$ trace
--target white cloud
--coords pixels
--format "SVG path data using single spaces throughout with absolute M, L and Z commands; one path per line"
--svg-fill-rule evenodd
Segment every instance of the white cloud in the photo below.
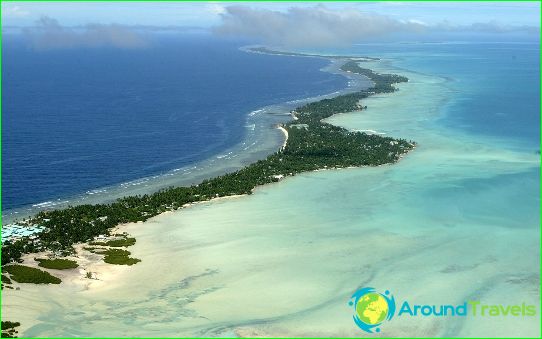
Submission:
M 386 15 L 370 12 L 366 12 L 352 7 L 348 8 L 332 9 L 322 5 L 310 7 L 293 7 L 280 11 L 263 8 L 255 8 L 244 6 L 227 6 L 224 13 L 220 14 L 222 21 L 220 25 L 214 27 L 213 31 L 218 34 L 245 37 L 270 45 L 289 47 L 323 47 L 347 45 L 364 41 L 395 33 L 466 32 L 503 33 L 519 31 L 531 33 L 538 33 L 539 27 L 520 25 L 506 25 L 493 21 L 458 25 L 443 21 L 436 23 L 428 23 L 419 19 L 401 19 Z
M 6 3 L 2 3 L 2 18 L 22 18 L 26 17 L 30 15 L 30 12 L 20 7 L 21 6 Z
M 95 24 L 89 24 L 79 29 L 70 28 L 61 26 L 58 21 L 52 18 L 43 16 L 36 22 L 36 26 L 23 29 L 23 33 L 33 48 L 40 50 L 83 47 L 104 47 L 127 48 L 138 48 L 146 46 L 146 41 L 138 34 L 129 28 L 122 26 L 113 24 L 109 25 Z
M 423 30 L 426 26 L 416 22 L 396 20 L 390 17 L 374 13 L 367 13 L 351 8 L 333 10 L 321 5 L 313 7 L 292 7 L 283 12 L 266 9 L 258 9 L 242 6 L 228 6 L 225 13 L 221 14 L 222 24 L 213 29 L 218 34 L 241 36 L 258 39 L 266 43 L 276 45 L 309 47 L 316 46 L 322 46 L 345 45 L 360 41 L 368 37 L 373 37 L 388 34 L 394 32 L 416 31 Z
M 421 20 L 415 19 L 410 19 L 406 21 L 408 22 L 424 26 L 429 26 L 429 24 Z
M 226 12 L 226 8 L 220 4 L 215 2 L 213 2 L 206 5 L 206 7 L 207 11 L 215 15 L 218 15 L 223 14 Z

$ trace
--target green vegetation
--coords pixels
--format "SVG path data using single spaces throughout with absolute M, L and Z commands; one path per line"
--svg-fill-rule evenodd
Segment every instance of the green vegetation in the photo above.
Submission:
M 392 92 L 397 90 L 391 86 L 395 83 L 408 82 L 408 78 L 399 75 L 393 74 L 380 74 L 376 73 L 369 69 L 361 68 L 357 62 L 353 61 L 350 61 L 341 66 L 341 70 L 348 72 L 364 75 L 374 82 L 375 86 L 367 90 L 368 93 L 376 91 L 382 92 Z M 364 91 L 360 91 L 363 93 Z
M 290 134 L 285 148 L 240 170 L 210 179 L 189 187 L 173 187 L 150 194 L 124 197 L 110 204 L 82 205 L 70 207 L 62 210 L 43 211 L 26 222 L 30 224 L 44 226 L 45 230 L 38 235 L 36 240 L 23 239 L 12 243 L 6 242 L 2 247 L 2 265 L 19 261 L 22 254 L 47 250 L 69 253 L 74 243 L 91 241 L 100 234 L 109 234 L 111 228 L 123 223 L 144 221 L 165 211 L 178 209 L 186 204 L 230 195 L 251 194 L 256 186 L 267 184 L 298 173 L 327 168 L 339 168 L 359 166 L 375 166 L 397 162 L 405 153 L 414 148 L 415 144 L 406 140 L 349 131 L 343 128 L 327 124 L 322 120 L 338 113 L 350 112 L 363 109 L 360 101 L 373 94 L 394 92 L 393 83 L 409 81 L 404 77 L 392 74 L 378 74 L 370 70 L 359 67 L 358 62 L 348 61 L 341 68 L 345 71 L 364 75 L 374 82 L 374 86 L 365 90 L 307 104 L 292 111 L 297 120 L 282 125 Z M 129 251 L 92 249 L 93 253 L 105 254 L 104 261 L 115 264 L 135 264 L 140 260 L 128 257 Z M 107 246 L 125 246 L 136 241 L 130 238 L 116 242 L 103 242 Z
M 2 273 L 1 280 L 2 284 L 10 284 L 12 283 L 9 277 L 3 274 Z
M 20 323 L 18 322 L 5 321 L 1 321 L 1 328 L 2 330 L 6 330 L 12 328 L 20 326 Z
M 1 279 L 1 285 L 0 289 L 4 289 L 5 288 L 9 289 L 13 289 L 13 287 L 9 285 L 13 284 L 12 283 L 11 279 L 6 275 L 2 274 Z
M 1 327 L 2 333 L 1 337 L 4 338 L 15 338 L 18 331 L 14 328 L 21 326 L 19 322 L 4 321 L 1 321 Z
M 50 269 L 56 269 L 60 270 L 77 268 L 78 266 L 77 262 L 73 260 L 63 259 L 58 258 L 52 259 L 45 259 L 35 258 L 35 260 L 39 262 L 38 266 Z
M 122 239 L 119 239 L 111 240 L 103 242 L 91 242 L 88 244 L 93 245 L 105 246 L 116 247 L 126 247 L 134 245 L 136 243 L 136 239 L 134 238 L 126 238 Z
M 139 259 L 129 257 L 130 253 L 129 251 L 121 249 L 109 249 L 103 253 L 105 254 L 104 258 L 104 262 L 111 264 L 120 265 L 132 265 L 142 261 Z
M 62 280 L 46 272 L 39 269 L 21 265 L 7 265 L 3 267 L 3 270 L 9 273 L 12 280 L 21 283 L 48 284 L 60 284 Z
M 85 247 L 84 249 L 89 251 L 92 253 L 104 255 L 103 261 L 110 264 L 123 265 L 132 265 L 137 263 L 141 261 L 140 259 L 128 257 L 131 253 L 126 250 L 114 248 L 107 248 Z M 114 247 L 129 246 L 135 243 L 135 238 L 126 238 L 128 239 L 123 239 L 104 242 L 94 242 L 95 245 L 105 246 L 111 242 L 113 242 L 113 245 L 108 245 Z M 92 273 L 87 271 L 86 276 L 88 278 L 92 278 Z M 124 241 L 126 242 L 119 242 Z

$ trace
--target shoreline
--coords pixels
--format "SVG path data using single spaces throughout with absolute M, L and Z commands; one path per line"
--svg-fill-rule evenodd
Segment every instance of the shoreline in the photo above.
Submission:
M 117 184 L 98 187 L 88 191 L 19 207 L 2 211 L 2 226 L 15 224 L 23 218 L 31 217 L 39 212 L 60 209 L 75 205 L 110 203 L 121 197 L 142 194 L 151 194 L 159 190 L 172 186 L 189 186 L 205 179 L 221 175 L 235 169 L 240 169 L 253 162 L 262 159 L 276 151 L 283 143 L 279 142 L 273 128 L 269 128 L 269 125 L 285 123 L 289 121 L 290 111 L 298 105 L 364 89 L 370 86 L 365 77 L 339 70 L 337 63 L 344 59 L 335 60 L 321 56 L 312 56 L 293 55 L 289 57 L 317 57 L 328 60 L 328 64 L 318 71 L 340 75 L 347 80 L 347 86 L 332 92 L 296 99 L 260 107 L 246 114 L 245 125 L 255 125 L 255 129 L 237 144 L 225 149 L 216 155 L 167 172 L 138 178 Z M 247 53 L 264 54 L 248 50 L 245 46 L 238 49 Z M 251 135 L 259 135 L 254 141 Z M 272 112 L 282 114 L 268 114 Z M 224 153 L 227 157 L 221 157 Z
M 66 245 L 60 247 L 61 256 L 69 255 L 75 244 L 91 241 L 99 234 L 109 234 L 119 225 L 129 222 L 141 222 L 167 211 L 175 211 L 196 202 L 209 201 L 219 197 L 251 194 L 256 188 L 299 173 L 330 169 L 361 167 L 378 167 L 385 164 L 393 164 L 399 161 L 417 146 L 415 142 L 359 132 L 331 125 L 324 120 L 339 114 L 351 113 L 365 109 L 359 102 L 373 95 L 383 93 L 392 93 L 398 90 L 392 85 L 403 82 L 408 82 L 408 78 L 395 74 L 382 74 L 360 67 L 357 61 L 347 58 L 341 58 L 341 66 L 336 70 L 346 77 L 348 72 L 366 78 L 374 85 L 366 89 L 307 103 L 292 110 L 288 115 L 292 118 L 285 124 L 275 125 L 286 137 L 280 149 L 266 158 L 250 164 L 235 172 L 227 172 L 223 175 L 209 179 L 188 187 L 184 186 L 171 187 L 149 195 L 126 196 L 108 205 L 86 205 L 81 208 L 73 207 L 42 212 L 22 222 L 27 227 L 40 228 L 48 232 L 38 232 L 30 236 L 6 240 L 5 251 L 2 265 L 12 263 L 26 253 L 37 253 L 36 249 L 50 249 L 51 232 L 55 233 L 75 232 L 90 227 L 95 228 L 93 237 L 88 241 L 77 240 L 78 234 L 69 235 L 71 246 L 66 249 Z M 171 202 L 162 203 L 157 209 L 144 202 L 149 199 L 163 199 L 162 196 Z M 295 133 L 297 143 L 287 148 L 289 139 L 289 129 Z M 66 227 L 65 215 L 69 216 L 71 224 L 85 223 L 85 225 Z M 142 210 L 128 212 L 134 204 L 145 204 Z M 108 218 L 113 215 L 129 213 L 128 219 Z M 232 183 L 237 186 L 246 180 L 247 188 L 231 188 Z M 181 196 L 188 201 L 179 205 L 178 200 Z M 63 240 L 57 236 L 53 243 L 60 244 Z M 95 221 L 104 224 L 100 229 L 95 227 Z M 335 150 L 330 154 L 328 149 L 341 147 L 341 151 Z M 256 170 L 256 178 L 249 172 Z M 216 187 L 214 193 L 212 188 L 209 196 L 209 187 Z M 387 148 L 388 155 L 383 155 Z M 200 191 L 206 194 L 195 194 Z
M 337 59 L 341 60 L 343 59 L 347 59 L 359 61 L 377 61 L 381 58 L 362 56 L 334 55 L 315 54 L 307 53 L 302 53 L 285 51 L 277 49 L 269 48 L 265 46 L 260 45 L 242 46 L 242 50 L 252 53 L 280 56 L 308 57 L 321 58 L 330 60 Z
M 46 269 L 40 268 L 62 278 L 65 283 L 61 286 L 80 291 L 98 291 L 114 281 L 119 280 L 123 273 L 130 271 L 131 267 L 120 265 L 113 265 L 104 263 L 99 255 L 86 253 L 84 247 L 89 246 L 89 241 L 74 244 L 75 253 L 65 257 L 77 261 L 79 268 L 65 271 L 59 274 L 56 270 L 51 271 Z M 211 204 L 221 200 L 243 197 L 262 187 L 267 187 L 269 183 L 257 184 L 249 193 L 241 194 L 235 194 L 224 196 L 211 197 L 210 199 L 192 202 L 181 205 L 178 210 L 167 210 L 150 217 L 144 222 L 152 222 L 153 218 L 160 217 L 173 212 L 181 212 L 181 210 L 203 203 Z M 395 161 L 377 165 L 335 166 L 302 170 L 301 173 L 324 171 L 325 170 L 371 167 L 379 167 L 385 165 L 391 165 L 396 163 L 413 150 L 415 146 L 411 144 L 412 148 L 399 156 Z M 31 267 L 38 267 L 34 259 L 49 253 L 45 252 L 25 254 L 23 258 L 25 264 Z M 110 229 L 110 234 L 115 234 L 142 222 L 142 221 L 119 224 Z M 284 151 L 288 145 L 290 136 L 287 127 L 281 124 L 276 127 L 284 134 L 285 139 L 278 153 Z M 39 323 L 38 318 L 33 321 L 25 320 L 25 324 L 21 324 L 21 332 Z M 305 118 L 302 112 L 299 118 L 296 113 L 295 119 L 290 119 L 288 124 L 292 124 L 301 119 Z M 86 272 L 90 272 L 94 275 L 90 279 L 85 277 Z M 280 175 L 276 181 L 282 180 L 286 176 Z M 350 113 L 353 111 L 343 112 L 343 114 Z M 324 118 L 318 121 L 323 123 Z M 334 98 L 341 97 L 335 95 Z
M 285 139 L 282 145 L 279 150 L 284 150 L 286 148 L 288 140 L 288 132 L 285 128 L 280 125 L 277 128 L 284 134 L 285 138 Z

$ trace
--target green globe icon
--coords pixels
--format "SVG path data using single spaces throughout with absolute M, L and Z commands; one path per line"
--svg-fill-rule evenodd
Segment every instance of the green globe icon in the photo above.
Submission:
M 388 313 L 388 304 L 385 298 L 381 295 L 377 293 L 369 293 L 362 296 L 358 301 L 356 307 L 356 312 L 360 320 L 366 324 L 373 325 L 381 323 L 386 317 Z

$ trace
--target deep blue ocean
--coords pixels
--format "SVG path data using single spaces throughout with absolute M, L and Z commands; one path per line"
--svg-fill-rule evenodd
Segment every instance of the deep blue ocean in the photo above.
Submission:
M 218 154 L 243 139 L 245 119 L 249 112 L 266 105 L 332 92 L 347 85 L 344 77 L 318 71 L 328 63 L 322 59 L 269 56 L 239 51 L 240 43 L 219 40 L 206 35 L 175 37 L 155 37 L 148 48 L 129 50 L 105 48 L 68 49 L 39 51 L 31 49 L 20 39 L 8 36 L 3 38 L 2 107 L 2 211 L 79 194 L 90 190 L 172 170 Z

